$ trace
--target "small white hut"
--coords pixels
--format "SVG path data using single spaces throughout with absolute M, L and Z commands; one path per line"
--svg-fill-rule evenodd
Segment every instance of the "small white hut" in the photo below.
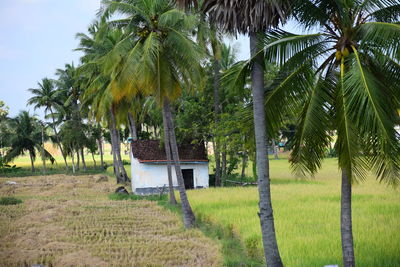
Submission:
M 144 195 L 157 193 L 165 186 L 168 191 L 168 183 L 167 162 L 164 148 L 158 140 L 138 140 L 131 143 L 131 174 L 132 190 L 135 194 Z M 178 147 L 182 172 L 186 189 L 205 188 L 209 187 L 208 161 L 206 151 L 204 145 L 193 145 L 187 144 Z M 176 189 L 178 185 L 174 166 L 172 166 L 172 174 L 173 184 Z

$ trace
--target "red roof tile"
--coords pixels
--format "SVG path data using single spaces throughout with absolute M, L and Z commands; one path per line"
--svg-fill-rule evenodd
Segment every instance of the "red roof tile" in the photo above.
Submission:
M 161 162 L 166 161 L 166 155 L 165 150 L 163 145 L 161 145 L 159 140 L 136 140 L 138 141 L 133 141 L 131 145 L 132 149 L 132 153 L 134 157 L 143 163 L 148 162 Z M 195 145 L 191 144 L 183 144 L 179 145 L 178 149 L 180 161 L 184 162 L 193 161 L 208 161 L 206 150 L 204 144 Z

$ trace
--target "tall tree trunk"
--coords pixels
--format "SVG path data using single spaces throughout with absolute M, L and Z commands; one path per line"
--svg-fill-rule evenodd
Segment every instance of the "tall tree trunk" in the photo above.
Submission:
M 227 174 L 227 159 L 226 144 L 223 145 L 222 159 L 221 166 L 221 170 L 222 174 L 221 175 L 221 184 L 224 184 Z
M 98 140 L 99 151 L 100 155 L 100 160 L 101 168 L 104 168 L 104 162 L 103 147 L 102 140 L 101 136 Z
M 242 182 L 245 177 L 245 173 L 247 162 L 247 156 L 245 153 L 242 157 L 242 163 L 241 176 L 241 180 Z
M 184 224 L 185 228 L 190 228 L 195 226 L 195 216 L 190 205 L 186 192 L 182 173 L 180 165 L 178 149 L 176 139 L 172 117 L 170 108 L 169 101 L 165 96 L 163 103 L 163 111 L 168 124 L 171 152 L 175 167 L 176 174 L 178 183 L 178 187 L 180 195 L 182 210 Z
M 214 100 L 214 118 L 215 128 L 217 128 L 219 123 L 220 111 L 219 91 L 220 83 L 220 62 L 217 58 L 216 53 L 216 48 L 214 48 L 214 61 L 213 65 L 214 71 L 213 92 Z M 218 138 L 214 138 L 214 154 L 216 167 L 215 176 L 215 186 L 221 186 L 221 172 L 220 149 L 220 145 L 217 139 Z
M 52 127 L 56 137 L 57 142 L 65 164 L 67 172 L 69 169 L 69 167 L 67 162 L 66 155 L 64 153 L 64 149 L 63 151 L 62 145 L 60 141 L 59 137 L 55 124 L 54 114 L 51 107 L 49 107 L 49 108 L 51 115 L 53 124 Z
M 270 189 L 269 164 L 267 148 L 266 121 L 264 103 L 264 80 L 263 59 L 262 55 L 258 55 L 254 61 L 251 74 L 253 101 L 254 124 L 255 130 L 256 153 L 258 184 L 259 198 L 260 198 L 259 205 L 260 212 L 259 213 L 262 235 L 263 246 L 264 250 L 264 255 L 266 259 L 267 266 L 281 267 L 283 264 L 280 255 L 276 238 Z M 259 50 L 259 40 L 257 34 L 253 33 L 250 33 L 250 47 L 252 59 L 254 58 Z
M 72 163 L 72 170 L 74 174 L 76 170 L 75 168 L 74 155 L 74 150 L 72 146 L 70 147 L 71 151 Z
M 33 152 L 31 151 L 29 151 L 30 158 L 31 164 L 31 171 L 34 172 L 35 172 L 34 159 Z
M 42 125 L 41 134 L 42 142 L 41 149 L 41 153 L 43 165 L 43 175 L 46 175 L 46 161 L 45 157 L 44 136 L 44 125 Z
M 92 158 L 94 164 L 94 168 L 97 168 L 97 166 L 94 154 L 95 153 L 91 152 Z
M 113 150 L 113 146 L 114 148 L 116 141 L 116 137 L 115 139 L 114 133 L 112 129 L 111 123 L 110 122 L 110 127 L 111 145 L 111 149 L 113 152 L 112 154 L 113 158 L 113 167 L 114 175 L 116 176 L 117 182 L 118 183 L 122 183 L 122 179 L 121 178 L 119 167 L 116 156 L 116 152 L 115 154 Z
M 351 182 L 349 178 L 349 171 L 343 168 L 342 171 L 341 199 L 341 239 L 342 247 L 343 267 L 355 267 L 355 261 L 353 241 L 352 226 L 352 216 L 351 203 L 352 193 Z
M 82 147 L 80 151 L 81 152 L 81 156 L 82 164 L 84 172 L 88 171 L 87 170 L 87 168 L 84 155 L 84 150 Z
M 120 139 L 119 134 L 116 127 L 116 121 L 114 112 L 113 108 L 110 109 L 111 127 L 111 133 L 114 137 L 114 141 L 112 145 L 113 149 L 113 154 L 115 154 L 116 161 L 117 163 L 118 171 L 120 178 L 120 182 L 127 182 L 129 181 L 129 177 L 127 175 L 125 168 L 124 168 L 121 156 L 120 143 Z
M 129 111 L 128 113 L 128 117 L 130 130 L 131 136 L 133 140 L 138 140 L 137 132 L 136 121 L 134 118 L 134 117 Z
M 80 160 L 79 149 L 77 149 L 76 152 L 77 156 L 76 169 L 78 172 L 80 169 Z
M 272 139 L 272 143 L 274 155 L 274 159 L 279 159 L 278 151 L 276 143 L 276 140 L 274 139 Z
M 174 193 L 174 190 L 172 176 L 171 164 L 172 162 L 171 153 L 170 142 L 170 138 L 169 134 L 170 130 L 168 126 L 168 122 L 167 121 L 165 112 L 162 112 L 163 117 L 164 135 L 164 144 L 167 160 L 167 172 L 168 176 L 169 196 L 170 204 L 174 205 L 178 204 L 177 203 Z

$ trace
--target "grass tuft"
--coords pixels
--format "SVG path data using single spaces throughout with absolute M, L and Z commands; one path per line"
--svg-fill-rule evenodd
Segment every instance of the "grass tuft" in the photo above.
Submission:
M 0 205 L 16 205 L 22 203 L 23 201 L 17 198 L 11 197 L 2 197 L 0 200 Z

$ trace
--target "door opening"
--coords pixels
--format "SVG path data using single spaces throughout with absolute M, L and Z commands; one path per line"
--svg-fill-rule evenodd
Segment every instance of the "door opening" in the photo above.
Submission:
M 182 172 L 184 181 L 185 189 L 194 189 L 194 182 L 193 169 L 182 169 Z

